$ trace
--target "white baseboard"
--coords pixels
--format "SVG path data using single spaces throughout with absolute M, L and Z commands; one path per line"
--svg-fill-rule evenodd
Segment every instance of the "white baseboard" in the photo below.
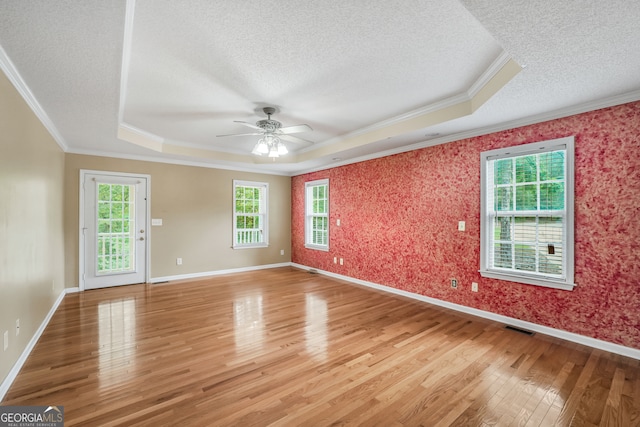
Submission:
M 210 271 L 206 272 L 192 273 L 180 275 L 157 277 L 149 279 L 149 283 L 156 283 L 179 280 L 200 278 L 204 277 L 237 273 L 258 270 L 291 266 L 291 262 L 286 262 L 284 263 L 262 265 L 230 269 Z
M 446 308 L 513 326 L 566 340 L 613 353 L 640 360 L 640 349 L 633 348 L 565 331 L 498 314 L 461 305 L 413 293 L 366 281 L 326 271 L 320 270 L 291 262 L 291 266 L 305 270 L 312 271 L 331 277 L 383 291 L 429 303 L 435 305 Z
M 0 385 L 0 401 L 1 403 L 10 387 L 20 371 L 45 329 L 51 319 L 67 293 L 77 292 L 80 288 L 65 288 L 60 294 L 55 301 L 47 314 L 18 359 Z

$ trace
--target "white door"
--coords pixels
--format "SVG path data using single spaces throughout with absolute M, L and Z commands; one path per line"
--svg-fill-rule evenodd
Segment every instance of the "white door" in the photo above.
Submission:
M 150 179 L 149 175 L 116 174 L 105 172 L 81 171 L 81 185 L 80 196 L 81 212 L 80 223 L 80 289 L 91 289 L 147 282 L 147 252 L 148 244 L 147 221 L 148 200 L 147 193 Z

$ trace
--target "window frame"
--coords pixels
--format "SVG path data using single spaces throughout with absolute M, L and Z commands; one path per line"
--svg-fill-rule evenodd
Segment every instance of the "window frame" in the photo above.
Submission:
M 269 184 L 266 182 L 261 182 L 241 180 L 233 180 L 233 185 L 232 228 L 233 232 L 232 239 L 232 249 L 264 248 L 269 246 L 269 220 L 268 216 Z M 248 213 L 236 211 L 237 201 L 236 195 L 238 187 L 251 187 L 260 189 L 259 211 L 257 215 L 260 219 L 262 226 L 261 232 L 262 234 L 262 241 L 253 243 L 238 243 L 238 231 L 243 229 L 237 228 L 237 218 Z
M 574 282 L 574 178 L 575 149 L 574 136 L 556 139 L 481 152 L 481 192 L 480 235 L 480 276 L 496 279 L 565 290 L 572 290 L 576 286 Z M 565 163 L 564 210 L 552 212 L 561 212 L 565 219 L 565 225 L 563 231 L 563 273 L 560 278 L 555 278 L 534 272 L 519 271 L 512 269 L 498 269 L 490 265 L 491 261 L 491 248 L 493 231 L 492 222 L 495 215 L 490 213 L 488 196 L 493 196 L 488 187 L 489 172 L 487 167 L 490 161 L 543 153 L 565 149 Z M 522 211 L 521 216 L 532 216 L 531 211 Z M 514 214 L 514 219 L 519 215 Z
M 324 251 L 329 251 L 330 237 L 330 192 L 329 179 L 321 179 L 319 180 L 310 181 L 305 183 L 305 248 Z M 312 225 L 314 217 L 326 217 L 327 223 L 326 231 L 327 239 L 326 245 L 321 245 L 313 242 L 312 240 L 313 230 Z M 313 189 L 320 186 L 326 186 L 326 198 L 327 204 L 326 213 L 319 214 L 312 212 L 313 200 Z

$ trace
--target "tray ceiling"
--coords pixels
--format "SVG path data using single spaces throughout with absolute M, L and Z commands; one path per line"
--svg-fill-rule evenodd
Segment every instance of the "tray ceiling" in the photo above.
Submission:
M 18 0 L 0 0 L 0 64 L 66 152 L 70 152 L 286 174 L 294 174 L 446 142 L 507 127 L 570 114 L 594 108 L 640 99 L 640 25 L 640 3 L 621 0 L 599 1 L 534 2 L 451 0 L 339 2 L 330 6 L 323 2 L 267 1 L 173 1 L 163 0 L 26 2 Z M 249 154 L 259 137 L 215 137 L 222 134 L 245 133 L 248 129 L 233 121 L 255 122 L 265 118 L 262 107 L 275 106 L 274 119 L 287 126 L 305 123 L 314 129 L 298 135 L 314 144 L 285 143 L 290 153 L 275 160 Z

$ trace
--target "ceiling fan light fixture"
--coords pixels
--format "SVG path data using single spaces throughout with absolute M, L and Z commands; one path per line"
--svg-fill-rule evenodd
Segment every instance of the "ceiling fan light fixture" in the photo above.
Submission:
M 265 138 L 260 138 L 254 148 L 252 152 L 252 154 L 258 155 L 262 156 L 261 155 L 269 153 L 269 145 Z
M 296 143 L 311 143 L 313 142 L 291 135 L 295 133 L 312 131 L 313 129 L 308 124 L 301 124 L 282 128 L 282 124 L 278 121 L 271 119 L 271 115 L 276 111 L 274 107 L 264 107 L 262 111 L 267 115 L 267 119 L 260 120 L 254 125 L 250 123 L 242 121 L 233 121 L 249 127 L 258 132 L 223 135 L 216 135 L 219 137 L 261 135 L 259 139 L 251 152 L 254 155 L 261 156 L 265 154 L 274 159 L 288 154 L 288 149 L 281 140 L 280 135 L 284 139 Z
M 282 156 L 288 154 L 288 151 L 285 145 L 280 141 L 277 144 L 277 151 L 280 156 Z
M 273 158 L 277 158 L 281 155 L 279 155 L 277 147 L 274 145 L 272 145 L 269 150 L 268 157 Z

